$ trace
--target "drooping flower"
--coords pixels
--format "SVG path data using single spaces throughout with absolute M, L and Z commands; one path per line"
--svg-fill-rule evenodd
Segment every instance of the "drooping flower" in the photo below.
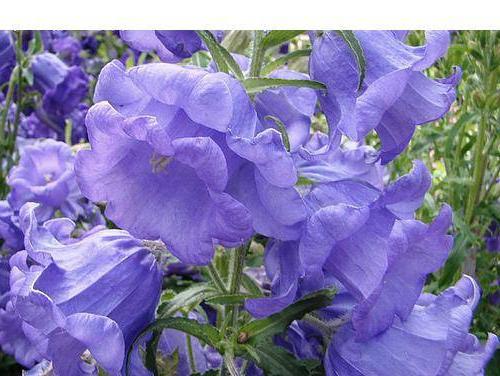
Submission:
M 11 286 L 13 307 L 23 322 L 23 332 L 41 355 L 52 362 L 56 374 L 80 375 L 80 368 L 85 365 L 81 357 L 87 350 L 102 368 L 111 374 L 116 374 L 121 370 L 126 353 L 136 335 L 153 319 L 160 292 L 162 276 L 153 256 L 141 243 L 122 230 L 105 230 L 93 232 L 75 242 L 64 244 L 55 237 L 71 231 L 74 225 L 69 219 L 57 219 L 40 226 L 35 217 L 36 204 L 28 203 L 21 209 L 20 218 L 25 237 L 26 250 L 15 255 L 23 261 L 15 271 L 17 277 Z M 28 255 L 33 264 L 29 267 L 26 262 Z
M 444 116 L 455 99 L 455 89 L 462 75 L 458 67 L 449 78 L 433 80 L 425 76 L 422 72 L 445 54 L 449 44 L 449 33 L 445 31 L 426 31 L 427 45 L 414 47 L 405 44 L 391 31 L 356 31 L 355 34 L 361 45 L 366 59 L 366 76 L 362 88 L 358 91 L 360 75 L 354 54 L 344 39 L 335 32 L 327 32 L 314 40 L 310 63 L 310 72 L 311 78 L 325 83 L 328 89 L 327 94 L 319 97 L 330 128 L 338 129 L 353 140 L 360 140 L 374 128 L 382 142 L 381 159 L 383 164 L 388 163 L 403 151 L 410 141 L 416 126 L 430 122 Z
M 76 220 L 83 212 L 83 206 L 84 200 L 76 183 L 74 172 L 74 158 L 70 148 L 67 144 L 47 139 L 25 147 L 18 165 L 12 168 L 8 177 L 8 183 L 11 188 L 8 198 L 9 203 L 13 210 L 18 211 L 27 202 L 39 202 L 38 215 L 41 221 L 49 219 L 59 209 L 63 215 Z
M 43 108 L 48 113 L 57 116 L 62 116 L 70 114 L 82 101 L 87 94 L 88 88 L 88 78 L 81 68 L 77 66 L 69 67 L 55 55 L 50 53 L 45 52 L 37 55 L 33 58 L 31 65 L 34 77 L 34 85 L 43 95 Z
M 479 288 L 472 278 L 465 276 L 455 286 L 448 289 L 438 296 L 426 296 L 417 303 L 406 320 L 395 320 L 390 328 L 368 341 L 360 341 L 356 339 L 356 333 L 351 324 L 346 324 L 335 334 L 325 356 L 325 367 L 327 375 L 372 375 L 385 374 L 418 376 L 437 375 L 478 375 L 483 373 L 486 364 L 498 346 L 498 338 L 491 333 L 485 345 L 481 345 L 476 337 L 468 332 L 474 310 L 479 300 Z
M 0 30 L 0 85 L 4 84 L 5 82 L 9 81 L 11 73 L 15 65 L 16 61 L 15 51 L 13 43 L 12 36 L 10 31 Z

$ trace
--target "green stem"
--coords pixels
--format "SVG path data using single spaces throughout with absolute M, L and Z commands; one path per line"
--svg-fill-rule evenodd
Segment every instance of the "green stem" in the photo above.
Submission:
M 478 134 L 475 145 L 473 173 L 473 178 L 472 185 L 469 191 L 465 215 L 465 221 L 468 225 L 472 225 L 476 203 L 482 184 L 484 176 L 485 166 L 486 164 L 484 160 L 485 156 L 483 152 L 486 134 L 486 122 L 484 114 L 481 118 L 479 128 Z
M 20 68 L 17 64 L 11 73 L 9 82 L 8 89 L 5 99 L 5 104 L 0 121 L 0 141 L 3 142 L 5 138 L 5 132 L 8 114 L 9 112 L 10 106 L 12 102 L 16 82 L 18 78 L 17 74 Z
M 211 262 L 207 267 L 208 272 L 211 279 L 219 290 L 223 293 L 227 293 L 228 291 L 217 270 Z
M 229 292 L 232 294 L 238 293 L 240 291 L 242 279 L 244 264 L 245 266 L 245 258 L 251 242 L 247 242 L 247 243 L 240 247 L 234 250 L 231 255 L 230 268 L 229 278 L 230 282 L 229 287 Z M 237 331 L 239 310 L 239 305 L 234 305 L 229 307 L 229 313 L 231 316 L 231 325 L 232 329 L 236 332 Z
M 472 185 L 468 193 L 467 203 L 465 209 L 465 223 L 471 228 L 474 221 L 474 215 L 475 209 L 484 178 L 486 163 L 486 156 L 483 150 L 485 142 L 487 124 L 484 113 L 482 114 L 479 126 L 478 134 L 475 145 L 473 171 L 473 176 Z M 464 263 L 463 268 L 464 273 L 474 277 L 476 268 L 476 255 L 477 251 L 476 247 L 470 247 L 469 251 Z
M 259 77 L 260 72 L 262 67 L 263 59 L 265 51 L 262 44 L 262 41 L 265 35 L 263 30 L 256 30 L 255 33 L 251 60 L 250 73 L 250 77 Z
M 192 374 L 196 373 L 196 365 L 193 352 L 191 337 L 190 335 L 186 334 L 186 341 L 188 353 L 189 360 L 191 371 Z

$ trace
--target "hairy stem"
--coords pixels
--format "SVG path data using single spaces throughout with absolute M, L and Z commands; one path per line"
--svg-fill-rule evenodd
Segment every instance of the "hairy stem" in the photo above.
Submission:
M 264 54 L 264 49 L 262 45 L 262 41 L 264 37 L 264 31 L 260 30 L 256 30 L 254 34 L 254 39 L 252 55 L 251 60 L 250 73 L 250 77 L 259 77 L 262 66 Z

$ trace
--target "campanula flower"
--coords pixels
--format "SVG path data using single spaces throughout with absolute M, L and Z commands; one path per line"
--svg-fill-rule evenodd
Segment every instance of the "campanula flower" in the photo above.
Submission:
M 319 98 L 330 127 L 338 130 L 357 142 L 374 129 L 382 142 L 381 159 L 383 164 L 388 163 L 406 148 L 415 130 L 415 126 L 431 122 L 444 116 L 456 98 L 455 88 L 460 80 L 461 72 L 458 67 L 450 77 L 435 80 L 428 78 L 422 71 L 430 66 L 446 53 L 450 39 L 448 31 L 426 31 L 427 45 L 412 48 L 389 31 L 356 31 L 355 36 L 359 41 L 366 60 L 366 76 L 362 86 L 359 90 L 360 73 L 354 54 L 344 39 L 337 32 L 327 32 L 314 40 L 310 63 L 310 74 L 312 79 L 325 83 L 327 87 L 327 94 L 322 94 Z
M 47 113 L 58 116 L 63 116 L 71 113 L 86 96 L 88 89 L 88 78 L 81 68 L 77 66 L 69 67 L 55 55 L 50 53 L 45 52 L 37 55 L 32 60 L 31 67 L 34 77 L 34 85 L 43 95 L 43 108 Z
M 21 209 L 20 220 L 25 236 L 26 251 L 19 252 L 17 257 L 25 259 L 16 271 L 17 279 L 10 287 L 13 292 L 12 301 L 15 311 L 23 321 L 23 331 L 39 353 L 46 359 L 51 360 L 56 374 L 79 375 L 83 362 L 81 356 L 87 350 L 102 368 L 111 374 L 117 374 L 122 368 L 126 353 L 136 335 L 153 319 L 160 294 L 162 275 L 153 256 L 141 243 L 122 230 L 108 230 L 96 231 L 83 237 L 78 241 L 66 244 L 58 240 L 62 234 L 70 232 L 75 225 L 67 218 L 61 218 L 39 225 L 35 215 L 36 204 L 28 203 Z M 32 262 L 30 266 L 26 263 L 28 255 Z

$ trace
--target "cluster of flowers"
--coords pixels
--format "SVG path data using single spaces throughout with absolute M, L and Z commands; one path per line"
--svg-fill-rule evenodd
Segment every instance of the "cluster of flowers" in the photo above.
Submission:
M 36 54 L 30 62 L 30 70 L 32 74 L 32 85 L 28 89 L 35 95 L 41 95 L 40 103 L 36 102 L 28 109 L 24 109 L 19 127 L 19 136 L 26 138 L 50 138 L 64 140 L 66 127 L 69 122 L 72 128 L 72 141 L 76 143 L 87 140 L 84 119 L 89 107 L 85 100 L 88 95 L 90 78 L 86 71 L 85 61 L 82 57 L 85 53 L 96 53 L 97 41 L 93 34 L 82 34 L 79 40 L 67 32 L 57 31 L 42 31 L 36 36 L 40 39 L 42 53 Z M 5 84 L 9 79 L 16 61 L 16 48 L 11 31 L 0 31 L 0 85 Z M 29 41 L 33 39 L 35 32 L 23 32 L 21 49 L 26 52 L 29 47 Z
M 308 75 L 284 68 L 270 73 L 269 78 L 315 80 L 326 84 L 326 93 L 305 87 L 281 87 L 264 90 L 251 99 L 238 79 L 215 69 L 173 64 L 206 47 L 193 31 L 122 31 L 121 38 L 137 51 L 155 51 L 163 62 L 148 63 L 127 69 L 121 61 L 112 61 L 101 70 L 95 89 L 94 102 L 85 119 L 90 148 L 73 155 L 69 146 L 49 139 L 24 147 L 19 164 L 9 174 L 10 195 L 1 205 L 0 234 L 6 254 L 3 262 L 2 305 L 0 312 L 0 346 L 35 374 L 51 366 L 56 375 L 95 374 L 97 365 L 112 375 L 125 371 L 124 359 L 134 339 L 154 318 L 161 291 L 164 269 L 142 240 L 159 240 L 185 265 L 206 265 L 212 261 L 215 246 L 237 247 L 259 233 L 268 238 L 265 253 L 265 279 L 270 281 L 270 296 L 245 301 L 245 310 L 258 319 L 278 312 L 306 294 L 329 286 L 338 290 L 331 306 L 317 312 L 317 318 L 332 328 L 325 351 L 320 348 L 326 334 L 304 321 L 295 322 L 277 342 L 301 359 L 322 359 L 327 375 L 479 375 L 499 343 L 492 333 L 484 345 L 468 330 L 480 296 L 478 284 L 468 275 L 437 296 L 422 292 L 427 275 L 441 268 L 452 247 L 450 208 L 445 205 L 432 223 L 426 224 L 413 218 L 432 182 L 424 163 L 416 160 L 412 172 L 391 183 L 385 181 L 385 166 L 408 146 L 416 127 L 444 116 L 455 99 L 460 70 L 443 79 L 433 80 L 421 72 L 446 53 L 450 39 L 448 32 L 426 32 L 427 45 L 416 47 L 406 45 L 404 32 L 355 32 L 366 58 L 366 75 L 360 87 L 360 70 L 349 44 L 337 33 L 311 34 L 312 47 Z M 76 110 L 88 83 L 79 65 L 68 66 L 49 52 L 34 58 L 33 71 L 43 97 L 42 112 L 66 116 Z M 165 329 L 158 348 L 166 355 L 179 350 L 179 375 L 192 371 L 184 334 Z M 192 348 L 197 372 L 220 366 L 220 355 L 193 339 Z M 70 64 L 77 64 L 70 36 L 55 38 L 50 47 L 57 52 L 64 50 Z M 329 125 L 329 134 L 311 131 L 318 101 Z M 131 359 L 132 375 L 148 374 L 137 349 Z M 363 144 L 363 140 L 374 129 L 381 142 L 379 151 Z M 105 216 L 123 230 L 107 229 L 96 203 L 106 202 Z M 248 57 L 234 55 L 244 73 L 249 69 Z M 262 373 L 256 367 L 247 369 L 249 375 Z M 341 144 L 342 135 L 353 141 Z

